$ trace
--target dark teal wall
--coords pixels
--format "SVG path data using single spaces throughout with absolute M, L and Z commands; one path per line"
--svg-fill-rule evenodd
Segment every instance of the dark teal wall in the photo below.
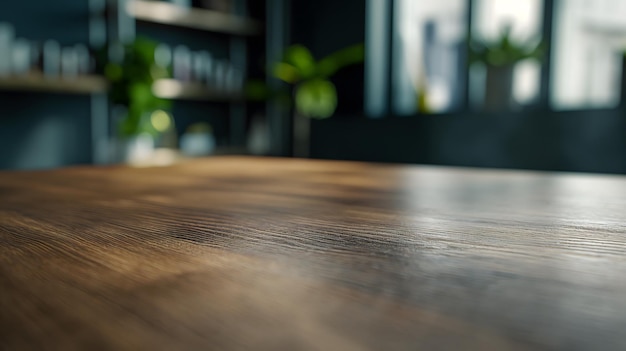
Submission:
M 540 170 L 612 173 L 626 174 L 626 116 L 624 111 L 617 109 L 561 112 L 494 113 L 490 114 L 472 113 L 367 119 L 363 116 L 348 118 L 334 118 L 312 122 L 312 156 L 316 158 L 462 166 Z
M 0 91 L 0 169 L 33 169 L 54 167 L 91 162 L 90 98 L 86 96 L 77 96 L 31 93 L 21 93 Z M 10 22 L 15 27 L 17 36 L 39 41 L 54 39 L 65 45 L 88 42 L 88 1 L 64 0 L 47 1 L 41 0 L 29 1 L 5 1 L 0 6 L 0 22 Z
M 40 40 L 55 39 L 64 44 L 87 43 L 89 37 L 88 26 L 89 21 L 88 12 L 88 0 L 56 0 L 52 1 L 42 0 L 3 1 L 0 7 L 0 21 L 12 23 L 16 29 L 17 35 L 34 40 Z
M 90 145 L 91 141 L 89 113 L 90 109 L 90 103 L 89 98 L 47 94 L 41 94 L 1 93 L 0 98 L 2 106 L 2 113 L 0 117 L 0 168 L 9 169 L 27 169 L 52 168 L 66 165 L 91 163 L 91 154 Z

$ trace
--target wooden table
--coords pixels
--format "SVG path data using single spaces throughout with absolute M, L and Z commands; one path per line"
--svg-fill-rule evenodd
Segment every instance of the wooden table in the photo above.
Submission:
M 0 172 L 0 350 L 44 349 L 219 350 L 431 350 L 440 349 L 463 350 L 626 350 L 626 177 L 405 166 L 388 166 L 359 163 L 235 157 L 224 157 L 184 163 L 168 168 L 140 169 L 86 167 L 42 172 Z

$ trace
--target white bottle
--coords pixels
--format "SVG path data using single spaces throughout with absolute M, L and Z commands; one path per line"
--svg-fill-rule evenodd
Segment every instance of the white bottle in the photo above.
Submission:
M 31 45 L 29 41 L 25 39 L 19 38 L 13 42 L 11 53 L 11 70 L 13 74 L 18 75 L 27 75 L 30 69 L 31 57 Z
M 212 154 L 216 147 L 216 142 L 212 132 L 211 126 L 206 123 L 197 123 L 197 124 L 190 126 L 180 140 L 180 147 L 181 151 L 185 156 L 194 157 L 206 156 Z
M 74 47 L 64 47 L 61 52 L 61 64 L 62 74 L 64 78 L 74 78 L 78 75 L 79 69 L 79 59 L 77 51 Z
M 44 76 L 48 78 L 54 78 L 59 76 L 61 67 L 61 49 L 59 43 L 53 40 L 49 40 L 44 43 L 43 50 L 43 66 Z
M 174 78 L 180 81 L 186 82 L 190 81 L 191 77 L 192 63 L 192 59 L 190 50 L 186 46 L 180 45 L 174 49 L 173 58 L 173 74 Z
M 76 44 L 74 48 L 76 55 L 78 71 L 78 75 L 85 75 L 90 74 L 92 69 L 91 64 L 91 58 L 88 47 L 83 44 Z
M 13 26 L 7 23 L 0 22 L 0 76 L 5 76 L 10 74 L 12 70 L 12 49 L 14 38 L 15 32 Z

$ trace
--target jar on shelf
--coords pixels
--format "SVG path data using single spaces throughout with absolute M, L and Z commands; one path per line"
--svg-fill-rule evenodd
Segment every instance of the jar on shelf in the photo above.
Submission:
M 23 38 L 19 38 L 14 41 L 10 52 L 11 62 L 11 70 L 14 75 L 25 75 L 29 73 L 31 66 L 31 42 Z
M 53 40 L 49 40 L 44 43 L 43 48 L 42 54 L 43 66 L 43 70 L 44 76 L 51 78 L 57 77 L 60 75 L 61 67 L 61 49 L 60 45 L 57 41 Z
M 14 27 L 10 23 L 0 22 L 0 53 L 6 53 L 11 52 L 13 44 L 15 33 Z M 12 59 L 10 55 L 0 54 L 0 76 L 5 76 L 10 74 L 12 69 Z
M 191 77 L 192 63 L 192 59 L 190 50 L 184 45 L 179 45 L 174 49 L 173 58 L 173 74 L 174 78 L 180 81 L 186 82 L 190 81 Z

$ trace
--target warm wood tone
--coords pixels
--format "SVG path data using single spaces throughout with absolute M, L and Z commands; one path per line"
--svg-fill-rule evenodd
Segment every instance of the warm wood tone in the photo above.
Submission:
M 79 76 L 72 78 L 46 78 L 41 74 L 34 74 L 19 76 L 0 77 L 0 90 L 19 91 L 47 92 L 54 93 L 79 94 L 106 93 L 108 88 L 108 82 L 102 77 L 92 75 L 84 76 Z
M 130 15 L 139 20 L 168 25 L 172 25 L 194 29 L 240 35 L 258 35 L 261 31 L 262 27 L 258 21 L 217 11 L 193 8 L 187 9 L 173 4 L 169 4 L 165 2 L 153 1 L 135 0 L 128 3 L 127 10 Z
M 45 349 L 90 349 L 341 350 L 432 350 L 439 349 L 462 350 L 626 350 L 626 181 L 625 177 L 376 165 L 357 163 L 235 157 L 221 157 L 156 169 L 80 168 L 40 172 L 0 172 L 0 350 Z
M 222 92 L 212 89 L 201 83 L 188 83 L 182 82 L 172 79 L 160 79 L 155 81 L 152 88 L 153 93 L 158 97 L 165 99 L 174 99 L 181 100 L 202 101 L 225 102 L 240 102 L 244 101 L 242 94 Z

